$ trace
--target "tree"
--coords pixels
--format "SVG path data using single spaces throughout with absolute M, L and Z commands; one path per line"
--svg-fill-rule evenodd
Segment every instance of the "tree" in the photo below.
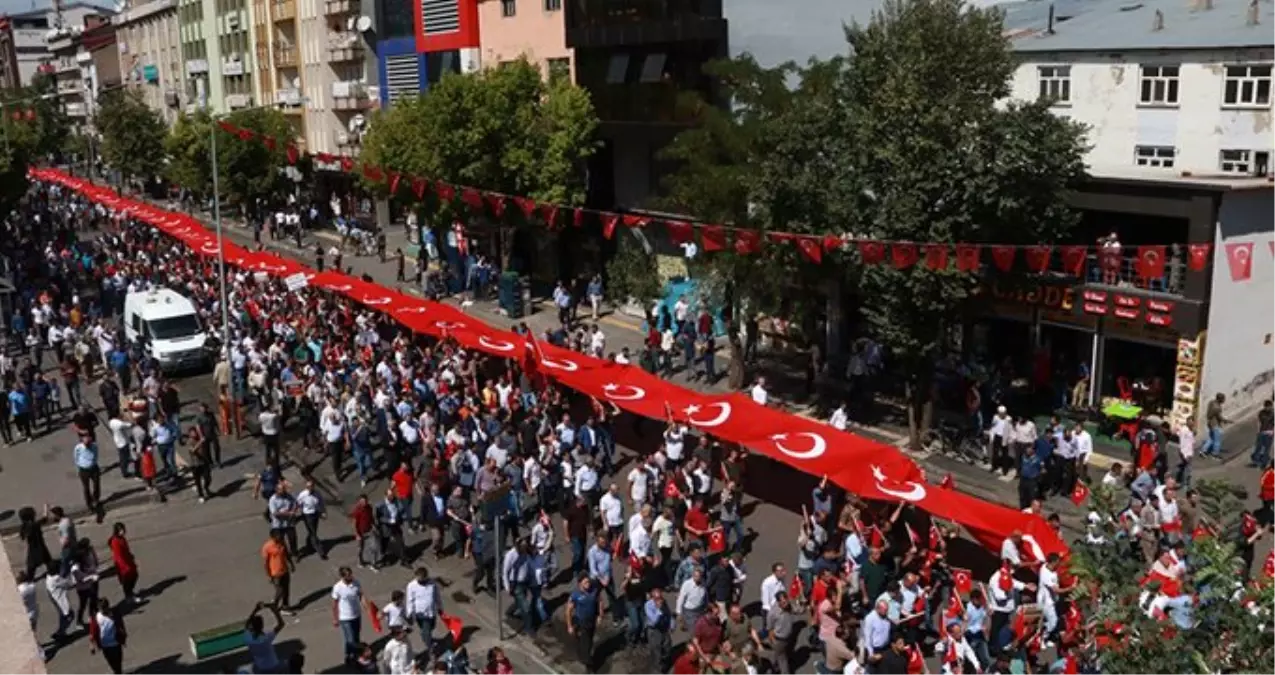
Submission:
M 0 137 L 4 138 L 0 150 L 0 217 L 9 212 L 27 191 L 26 171 L 33 161 L 56 153 L 66 130 L 65 118 L 55 103 L 47 78 L 36 78 L 35 84 L 27 88 L 0 93 Z
M 870 202 L 859 230 L 877 239 L 899 241 L 1031 244 L 1059 241 L 1076 224 L 1079 215 L 1068 207 L 1064 195 L 1084 178 L 1082 128 L 1050 113 L 1045 103 L 997 105 L 1010 94 L 1008 82 L 1015 65 L 1002 33 L 1002 16 L 998 11 L 967 8 L 960 0 L 889 0 L 867 26 L 846 29 L 854 60 L 841 79 L 848 103 L 843 112 L 847 136 L 854 139 L 856 185 Z M 921 267 L 901 271 L 888 264 L 865 268 L 862 278 L 864 316 L 904 372 L 909 426 L 914 446 L 931 421 L 934 365 L 940 356 L 946 332 L 961 321 L 979 280 L 972 275 L 951 271 L 932 272 Z M 841 195 L 845 201 L 862 201 L 858 195 Z
M 599 121 L 586 91 L 562 79 L 546 83 L 535 66 L 524 59 L 469 75 L 448 75 L 418 98 L 398 100 L 389 110 L 377 112 L 363 141 L 362 160 L 369 164 L 400 173 L 507 194 L 528 197 L 543 203 L 571 206 L 582 205 L 585 195 L 584 161 L 597 149 L 594 134 Z M 470 224 L 480 227 L 495 225 L 501 241 L 502 267 L 508 269 L 513 238 L 503 226 L 529 226 L 522 213 L 511 205 L 500 219 L 489 213 Z M 449 225 L 456 217 L 471 218 L 454 203 L 440 204 L 432 197 L 425 212 L 435 226 Z M 369 181 L 376 190 L 386 189 L 381 181 Z
M 287 146 L 297 134 L 283 112 L 267 108 L 257 108 L 232 113 L 226 117 L 226 122 L 235 128 L 251 131 L 254 137 L 245 141 L 216 124 L 209 114 L 202 111 L 178 117 L 165 142 L 165 148 L 169 154 L 169 162 L 166 172 L 168 179 L 201 196 L 212 195 L 211 158 L 211 129 L 216 128 L 218 179 L 220 192 L 231 202 L 246 208 L 257 197 L 272 198 L 290 189 L 291 185 L 283 170 L 287 163 Z M 271 149 L 259 139 L 265 136 L 275 139 L 275 147 Z
M 174 123 L 165 140 L 165 153 L 168 159 L 164 176 L 170 181 L 183 187 L 198 197 L 207 197 L 211 192 L 211 163 L 209 157 L 209 136 L 212 122 L 210 117 L 205 111 L 199 111 L 193 114 L 181 114 Z
M 746 57 L 721 69 L 733 104 L 729 110 L 708 109 L 703 127 L 680 134 L 666 154 L 682 164 L 668 182 L 670 207 L 751 229 L 908 242 L 1039 243 L 1059 240 L 1077 221 L 1064 196 L 1083 176 L 1082 128 L 1052 115 L 1044 104 L 998 104 L 1009 96 L 1008 79 L 1014 67 L 997 10 L 968 8 L 961 0 L 888 0 L 867 26 L 847 27 L 848 57 L 763 70 Z M 799 308 L 783 304 L 817 285 L 824 289 L 830 317 L 841 308 L 840 290 L 854 288 L 871 334 L 888 348 L 905 381 L 909 426 L 914 444 L 930 424 L 933 370 L 948 330 L 961 322 L 979 280 L 973 275 L 917 265 L 901 271 L 889 265 L 862 266 L 850 251 L 837 251 L 823 267 L 810 264 L 791 246 L 767 246 L 759 255 L 715 254 L 707 258 L 712 272 L 749 310 L 800 316 Z M 742 384 L 742 374 L 732 373 L 732 384 Z
M 149 179 L 159 174 L 163 166 L 166 134 L 167 130 L 161 117 L 147 105 L 137 90 L 126 88 L 116 88 L 103 91 L 98 98 L 98 110 L 95 116 L 95 124 L 101 136 L 100 148 L 102 159 L 121 173 L 125 182 L 132 178 Z
M 1142 593 L 1156 583 L 1141 585 L 1146 567 L 1137 543 L 1122 535 L 1117 511 L 1124 507 L 1123 494 L 1119 500 L 1107 486 L 1094 486 L 1093 509 L 1098 515 L 1108 543 L 1096 544 L 1080 541 L 1072 549 L 1069 567 L 1078 582 L 1071 596 L 1080 604 L 1095 633 L 1112 639 L 1105 650 L 1090 641 L 1083 649 L 1088 661 L 1099 663 L 1103 673 L 1170 673 L 1271 672 L 1275 663 L 1275 636 L 1271 629 L 1271 609 L 1275 600 L 1270 579 L 1239 586 L 1243 564 L 1238 553 L 1241 508 L 1247 496 L 1243 490 L 1224 481 L 1206 480 L 1195 486 L 1201 497 L 1200 519 L 1214 527 L 1214 536 L 1194 538 L 1190 545 L 1186 583 L 1183 592 L 1194 597 L 1191 613 L 1192 625 L 1186 629 L 1148 617 Z M 1255 612 L 1246 607 L 1243 600 L 1254 602 Z M 1115 636 L 1115 626 L 1122 627 L 1119 636 Z

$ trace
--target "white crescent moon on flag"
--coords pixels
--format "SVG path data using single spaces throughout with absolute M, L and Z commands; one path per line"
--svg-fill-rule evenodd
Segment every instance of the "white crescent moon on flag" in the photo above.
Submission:
M 610 399 L 620 401 L 633 401 L 640 400 L 646 397 L 646 391 L 642 388 L 631 385 L 611 383 L 604 386 L 604 395 Z M 628 390 L 628 392 L 623 394 L 615 393 L 624 390 Z
M 697 405 L 689 406 L 683 410 L 687 415 L 687 421 L 696 426 L 701 427 L 714 427 L 719 426 L 727 421 L 730 417 L 732 413 L 732 407 L 730 403 L 722 401 L 708 404 L 708 407 L 716 407 L 719 411 L 717 415 L 706 420 L 698 419 L 693 415 L 703 409 Z
M 509 352 L 515 350 L 515 345 L 510 342 L 498 340 L 492 340 L 484 335 L 480 335 L 478 341 L 481 345 L 494 350 L 504 352 Z
M 783 442 L 791 435 L 786 433 L 776 434 L 770 438 L 778 450 L 788 456 L 798 459 L 813 459 L 823 455 L 827 447 L 827 442 L 820 434 L 809 432 L 798 432 L 792 435 L 803 436 L 809 439 L 811 447 L 807 450 L 795 451 L 786 446 Z

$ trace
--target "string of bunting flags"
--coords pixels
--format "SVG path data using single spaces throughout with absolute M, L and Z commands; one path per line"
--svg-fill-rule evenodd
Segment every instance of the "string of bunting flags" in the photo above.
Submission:
M 826 253 L 856 251 L 863 265 L 890 264 L 901 271 L 922 264 L 931 271 L 950 270 L 973 273 L 983 268 L 985 251 L 996 269 L 1008 273 L 1021 263 L 1023 270 L 1039 274 L 1051 270 L 1082 278 L 1089 263 L 1097 264 L 1100 269 L 1119 269 L 1124 259 L 1123 248 L 1082 245 L 943 243 L 874 240 L 845 235 L 815 235 L 750 229 L 633 214 L 624 214 L 542 202 L 529 198 L 414 176 L 330 153 L 310 153 L 314 160 L 327 165 L 337 164 L 344 173 L 360 174 L 370 182 L 385 183 L 392 195 L 406 186 L 422 201 L 432 192 L 443 203 L 458 199 L 475 214 L 503 218 L 511 201 L 526 221 L 541 220 L 551 231 L 564 226 L 564 221 L 581 228 L 588 218 L 598 222 L 606 239 L 612 239 L 618 227 L 643 228 L 660 221 L 674 244 L 694 243 L 698 232 L 700 250 L 707 253 L 730 250 L 742 255 L 759 254 L 767 244 L 794 247 L 809 263 L 822 264 Z M 1134 253 L 1133 272 L 1144 281 L 1164 278 L 1172 248 L 1167 244 L 1129 246 Z M 1252 242 L 1232 242 L 1224 245 L 1232 280 L 1245 281 L 1251 278 Z M 222 120 L 216 123 L 225 131 L 243 141 L 257 140 L 273 152 L 280 144 L 275 138 Z M 1213 246 L 1208 243 L 1186 244 L 1186 268 L 1193 272 L 1207 269 Z M 284 145 L 288 163 L 295 164 L 303 154 L 294 143 Z M 1270 251 L 1275 256 L 1275 241 L 1271 241 Z

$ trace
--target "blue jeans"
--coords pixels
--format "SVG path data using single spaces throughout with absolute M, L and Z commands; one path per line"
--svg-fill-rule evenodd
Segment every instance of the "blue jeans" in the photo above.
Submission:
M 745 535 L 745 529 L 740 519 L 732 521 L 727 521 L 723 522 L 725 529 L 725 535 L 729 550 L 736 551 L 741 548 Z M 733 536 L 734 541 L 731 540 Z
M 1222 445 L 1223 433 L 1221 427 L 1210 427 L 1207 432 L 1206 440 L 1201 449 L 1201 454 L 1218 456 L 1222 449 Z
M 355 617 L 357 618 L 339 621 L 344 643 L 344 652 L 346 663 L 358 658 L 358 646 L 360 642 L 361 624 L 361 617 Z
M 158 447 L 163 472 L 169 476 L 173 475 L 176 471 L 175 456 L 175 443 L 166 443 L 164 444 L 159 444 Z
M 371 455 L 366 449 L 355 447 L 352 452 L 353 457 L 360 476 L 360 481 L 365 481 L 373 467 L 373 463 Z
M 1264 467 L 1270 460 L 1272 446 L 1273 436 L 1271 432 L 1259 432 L 1255 440 L 1254 448 L 1251 459 L 1254 464 Z
M 630 602 L 626 600 L 627 619 L 626 634 L 626 638 L 629 645 L 637 645 L 642 642 L 644 617 L 642 603 L 638 602 Z
M 580 572 L 585 569 L 585 542 L 583 539 L 573 538 L 570 541 L 572 557 L 571 567 L 573 576 L 578 576 Z
M 414 620 L 419 630 L 423 645 L 423 654 L 432 654 L 433 642 L 433 634 L 437 619 L 433 616 L 415 615 Z

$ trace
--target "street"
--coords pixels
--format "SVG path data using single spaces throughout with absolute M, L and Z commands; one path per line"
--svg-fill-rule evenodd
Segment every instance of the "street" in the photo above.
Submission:
M 6 533 L 6 549 L 12 561 L 24 559 L 23 544 L 13 535 L 20 506 L 62 505 L 78 516 L 79 534 L 92 540 L 105 569 L 110 557 L 105 541 L 113 522 L 126 522 L 142 576 L 140 587 L 150 602 L 127 613 L 130 640 L 125 653 L 125 669 L 137 672 L 214 672 L 242 667 L 248 662 L 243 651 L 196 664 L 189 652 L 189 634 L 243 620 L 256 602 L 271 599 L 271 589 L 263 575 L 259 550 L 267 535 L 262 503 L 251 500 L 253 478 L 264 465 L 260 442 L 251 437 L 222 440 L 227 466 L 214 472 L 213 485 L 219 496 L 201 505 L 189 487 L 169 495 L 168 504 L 154 503 L 138 482 L 122 479 L 108 458 L 115 452 L 108 438 L 101 435 L 106 519 L 99 525 L 84 510 L 70 452 L 75 440 L 64 419 L 42 438 L 6 449 L 0 481 L 0 529 Z M 326 562 L 310 556 L 299 563 L 292 590 L 302 609 L 279 636 L 280 656 L 300 650 L 306 657 L 306 672 L 344 672 L 340 633 L 332 624 L 328 595 L 338 567 L 355 563 L 355 548 L 344 513 L 360 492 L 376 497 L 388 485 L 383 478 L 361 488 L 352 476 L 338 483 L 326 462 L 316 465 L 314 477 L 328 502 L 329 518 L 322 527 L 332 557 Z M 556 619 L 533 639 L 512 637 L 517 621 L 500 635 L 496 602 L 491 596 L 473 597 L 468 592 L 471 563 L 454 557 L 440 560 L 425 552 L 415 564 L 424 565 L 445 585 L 443 609 L 463 619 L 471 662 L 481 668 L 487 648 L 500 644 L 511 658 L 516 672 L 582 671 L 562 624 L 566 584 L 560 583 L 544 596 Z M 817 479 L 761 458 L 750 464 L 743 513 L 747 530 L 749 581 L 744 585 L 743 605 L 756 609 L 760 582 L 774 562 L 794 565 L 800 511 Z M 913 455 L 928 471 L 932 482 L 951 471 L 957 488 L 990 500 L 1011 503 L 1017 498 L 1014 483 L 996 478 L 974 466 L 939 457 Z M 623 650 L 622 627 L 604 624 L 597 637 L 602 672 L 646 672 L 646 655 Z M 623 476 L 634 456 L 652 451 L 658 442 L 658 424 L 622 415 L 617 425 L 622 459 L 615 476 Z M 1226 462 L 1197 465 L 1195 479 L 1222 478 L 1245 487 L 1255 503 L 1258 473 L 1244 467 L 1245 452 L 1232 451 Z M 73 642 L 51 655 L 50 672 L 92 672 L 104 669 L 102 658 L 91 654 L 82 630 Z M 367 597 L 381 606 L 409 580 L 409 570 L 390 567 L 379 572 L 355 571 Z M 186 417 L 202 402 L 213 403 L 212 376 L 201 372 L 177 379 Z M 642 337 L 630 319 L 612 315 L 600 322 L 608 336 L 608 352 L 639 345 Z M 369 274 L 380 283 L 393 285 L 394 262 L 380 263 L 375 258 L 346 256 L 355 274 Z M 1046 510 L 1060 512 L 1069 539 L 1080 535 L 1084 511 L 1062 498 L 1053 498 Z M 53 626 L 53 609 L 41 587 L 39 637 L 46 640 Z M 467 308 L 472 315 L 495 325 L 508 323 L 484 301 Z M 854 431 L 894 444 L 902 439 L 896 429 L 858 428 Z M 543 310 L 524 319 L 538 333 L 556 319 Z M 118 601 L 121 594 L 113 579 L 103 578 L 102 596 Z M 809 653 L 799 649 L 793 667 L 809 670 Z M 304 479 L 294 467 L 286 472 L 296 494 Z M 311 258 L 286 244 L 277 248 L 308 263 Z M 249 242 L 252 234 L 230 227 L 233 239 Z M 424 550 L 420 535 L 408 535 L 409 548 Z M 565 541 L 558 539 L 559 560 L 570 560 Z M 288 442 L 284 453 L 295 459 L 297 443 Z M 369 625 L 364 621 L 364 640 L 376 640 Z M 94 392 L 87 394 L 90 403 L 99 403 Z M 1245 442 L 1238 432 L 1232 442 Z

